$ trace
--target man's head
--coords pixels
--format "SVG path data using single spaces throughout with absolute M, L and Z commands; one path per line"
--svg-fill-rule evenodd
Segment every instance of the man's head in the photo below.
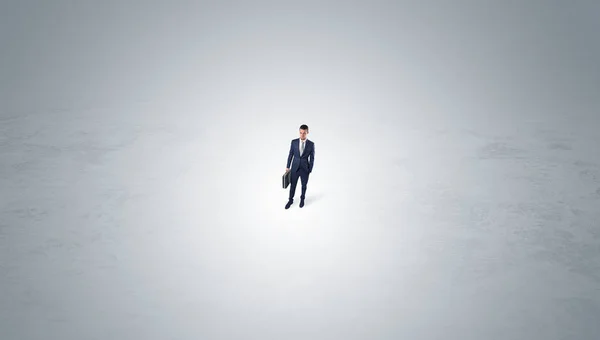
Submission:
M 299 133 L 300 137 L 301 140 L 305 140 L 309 131 L 308 130 L 308 126 L 304 124 L 302 124 L 299 129 Z

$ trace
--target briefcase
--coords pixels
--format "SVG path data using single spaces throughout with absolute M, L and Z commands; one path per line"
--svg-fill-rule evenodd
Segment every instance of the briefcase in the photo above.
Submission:
M 283 189 L 286 189 L 289 185 L 291 181 L 291 170 L 288 170 L 283 174 L 282 179 Z

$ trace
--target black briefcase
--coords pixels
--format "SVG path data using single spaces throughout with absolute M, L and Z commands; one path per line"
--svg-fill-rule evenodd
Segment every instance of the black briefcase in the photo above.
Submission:
M 291 170 L 288 170 L 283 174 L 282 179 L 283 189 L 286 189 L 289 185 L 291 181 Z

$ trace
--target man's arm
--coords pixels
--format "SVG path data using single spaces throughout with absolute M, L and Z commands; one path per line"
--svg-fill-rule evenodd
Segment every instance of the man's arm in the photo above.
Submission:
M 293 156 L 293 140 L 290 145 L 289 155 L 288 156 L 286 169 L 287 167 L 289 170 Z
M 315 146 L 314 142 L 312 146 L 311 153 L 309 155 L 309 173 L 311 173 L 314 165 L 314 158 L 315 150 Z

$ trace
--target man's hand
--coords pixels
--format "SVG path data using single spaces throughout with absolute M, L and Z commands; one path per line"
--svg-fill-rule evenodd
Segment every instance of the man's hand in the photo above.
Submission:
M 286 170 L 286 172 L 290 170 L 289 168 L 286 168 L 285 172 Z

